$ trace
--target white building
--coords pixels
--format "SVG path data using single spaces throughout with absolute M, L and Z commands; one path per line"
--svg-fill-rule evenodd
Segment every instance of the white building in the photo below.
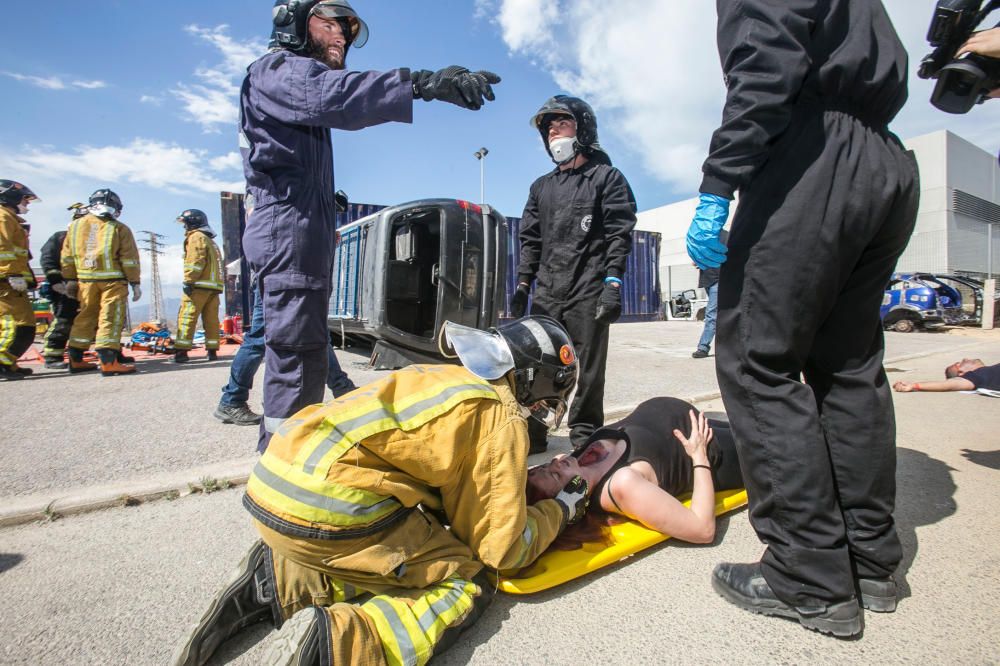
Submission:
M 996 157 L 950 132 L 942 130 L 905 141 L 906 146 L 915 152 L 920 169 L 921 183 L 920 206 L 915 229 L 907 249 L 899 260 L 897 270 L 963 274 L 983 279 L 990 270 L 994 277 L 1000 270 L 1000 167 Z M 697 204 L 694 198 L 639 213 L 636 229 L 661 232 L 660 276 L 664 300 L 687 289 L 696 289 L 698 273 L 686 253 L 685 236 Z

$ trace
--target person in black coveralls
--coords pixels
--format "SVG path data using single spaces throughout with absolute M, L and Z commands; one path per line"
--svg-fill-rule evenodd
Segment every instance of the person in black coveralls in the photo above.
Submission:
M 900 561 L 901 549 L 893 519 L 895 496 L 895 423 L 890 391 L 882 365 L 884 346 L 879 309 L 885 285 L 913 230 L 919 191 L 916 162 L 887 127 L 907 99 L 907 55 L 880 0 L 718 0 L 718 46 L 728 90 L 722 123 L 713 136 L 703 172 L 700 203 L 688 235 L 688 252 L 701 269 L 720 265 L 717 373 L 748 489 L 751 523 L 767 548 L 757 564 L 718 564 L 712 575 L 713 588 L 731 603 L 754 612 L 791 618 L 814 630 L 847 638 L 861 632 L 863 607 L 876 612 L 896 609 L 896 586 L 891 576 Z M 737 189 L 741 200 L 731 228 L 727 250 L 717 238 Z

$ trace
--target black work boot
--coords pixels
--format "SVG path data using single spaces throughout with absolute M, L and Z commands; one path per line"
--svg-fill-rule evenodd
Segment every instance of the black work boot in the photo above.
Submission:
M 269 644 L 261 662 L 269 665 L 300 666 L 331 666 L 320 655 L 330 655 L 329 643 L 331 634 L 329 624 L 329 617 L 324 609 L 316 606 L 312 606 L 299 611 L 283 624 L 281 629 Z
M 873 612 L 895 612 L 897 604 L 897 584 L 890 576 L 883 578 L 857 578 L 857 585 L 862 607 Z
M 262 417 L 251 410 L 246 403 L 232 406 L 226 405 L 220 403 L 213 414 L 218 419 L 226 424 L 245 425 L 258 425 Z
M 862 629 L 862 616 L 857 600 L 853 597 L 846 601 L 833 604 L 810 607 L 793 607 L 777 597 L 762 574 L 761 563 L 748 564 L 720 563 L 712 572 L 712 585 L 714 590 L 729 602 L 754 613 L 795 619 L 806 628 L 838 637 L 847 638 L 859 634 Z
M 218 350 L 213 350 L 211 349 L 207 351 L 207 357 L 208 361 L 214 361 L 218 360 Z
M 171 662 L 176 666 L 202 666 L 222 643 L 248 626 L 265 621 L 275 623 L 278 616 L 277 605 L 274 599 L 274 580 L 270 568 L 271 550 L 259 539 L 250 549 L 231 576 L 227 585 L 217 593 L 199 622 L 191 627 L 184 643 L 177 648 Z
M 187 351 L 181 350 L 176 351 L 173 359 L 175 363 L 186 363 L 190 360 Z
M 13 367 L 14 371 L 23 376 L 31 376 L 33 373 L 33 369 L 25 367 L 19 366 L 15 364 Z
M 69 366 L 62 356 L 57 357 L 53 356 L 45 357 L 44 362 L 44 367 L 47 369 L 65 369 Z
M 15 381 L 24 379 L 25 375 L 17 371 L 16 366 L 12 366 L 3 364 L 0 364 L 0 381 Z

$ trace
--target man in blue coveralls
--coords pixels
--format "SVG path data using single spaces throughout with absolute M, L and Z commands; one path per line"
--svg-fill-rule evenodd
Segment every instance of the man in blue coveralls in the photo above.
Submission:
M 434 72 L 402 68 L 383 72 L 352 72 L 345 69 L 346 52 L 351 45 L 362 47 L 368 39 L 368 28 L 346 0 L 279 0 L 274 4 L 271 51 L 250 65 L 240 93 L 240 143 L 249 198 L 253 207 L 243 239 L 244 253 L 257 276 L 266 324 L 264 412 L 258 449 L 264 451 L 272 435 L 288 417 L 307 405 L 321 401 L 327 372 L 329 337 L 326 324 L 334 252 L 335 214 L 333 163 L 330 129 L 355 130 L 387 122 L 411 122 L 413 99 L 442 100 L 474 111 L 494 97 L 491 85 L 501 80 L 495 74 L 453 66 Z

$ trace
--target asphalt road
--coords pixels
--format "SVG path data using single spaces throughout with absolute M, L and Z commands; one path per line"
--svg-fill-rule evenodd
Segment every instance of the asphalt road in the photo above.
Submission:
M 965 394 L 896 394 L 898 437 L 898 522 L 906 555 L 899 576 L 904 598 L 896 614 L 866 614 L 866 631 L 859 641 L 838 641 L 803 630 L 796 623 L 752 615 L 728 605 L 712 592 L 708 574 L 718 560 L 752 561 L 762 550 L 742 510 L 722 520 L 715 545 L 691 546 L 670 541 L 607 570 L 534 597 L 501 596 L 452 651 L 438 658 L 441 664 L 710 663 L 998 663 L 996 619 L 1000 606 L 1000 520 L 994 510 L 1000 463 L 1000 400 Z M 201 614 L 208 598 L 254 538 L 241 502 L 240 488 L 59 518 L 0 530 L 0 664 L 165 664 L 182 629 Z M 6 502 L 45 489 L 59 493 L 68 483 L 84 487 L 116 479 L 124 483 L 247 457 L 253 451 L 254 430 L 220 425 L 209 415 L 227 372 L 224 362 L 120 378 L 46 376 L 0 386 L 0 415 L 6 432 L 0 478 Z M 607 406 L 634 404 L 653 394 L 701 395 L 715 392 L 713 362 L 689 359 L 701 327 L 683 322 L 614 326 Z M 925 379 L 939 376 L 945 364 L 964 355 L 1000 363 L 1000 335 L 889 335 L 890 378 Z M 225 645 L 214 663 L 255 664 L 270 633 L 262 626 Z M 699 404 L 709 412 L 722 408 L 717 398 Z M 55 395 L 59 408 L 39 414 Z

